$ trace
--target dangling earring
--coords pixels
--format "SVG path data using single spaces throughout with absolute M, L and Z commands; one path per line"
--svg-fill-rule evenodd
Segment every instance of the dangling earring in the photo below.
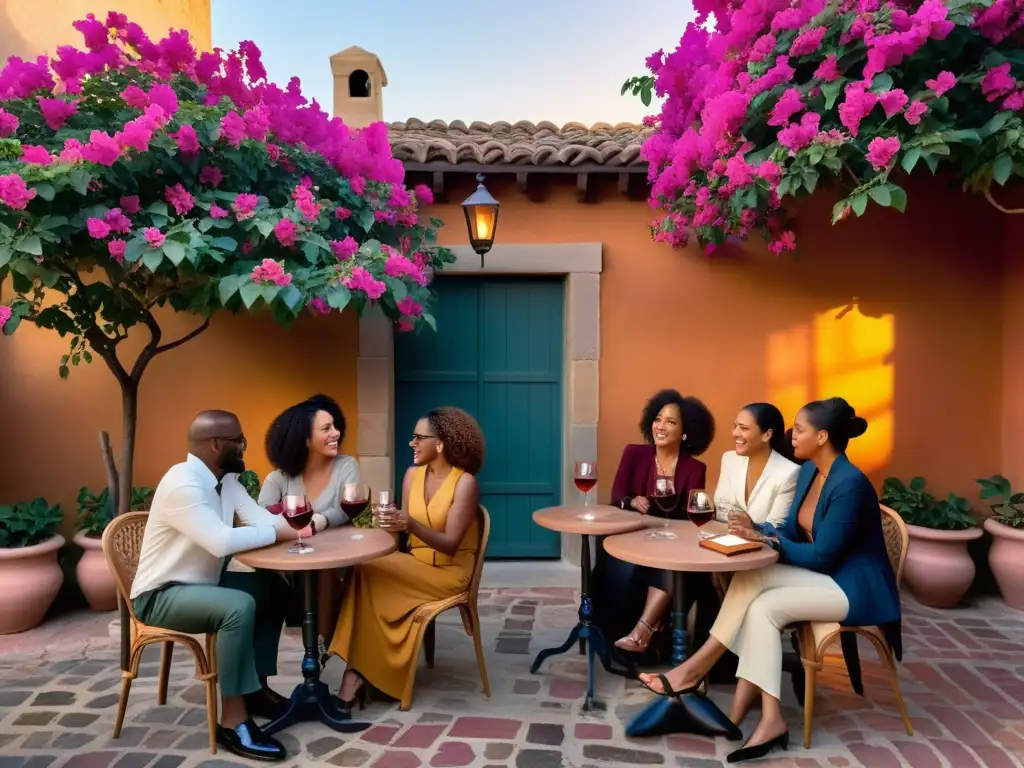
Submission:
M 681 442 L 685 442 L 687 438 L 687 435 L 684 433 L 681 438 Z
M 444 446 L 442 445 L 444 444 L 439 442 L 438 445 L 437 449 L 439 454 L 443 454 Z

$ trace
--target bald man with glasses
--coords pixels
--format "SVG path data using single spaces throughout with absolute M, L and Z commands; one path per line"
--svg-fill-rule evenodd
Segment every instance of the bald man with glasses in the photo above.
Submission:
M 286 583 L 276 574 L 258 571 L 250 573 L 226 571 L 225 562 L 232 555 L 298 536 L 282 517 L 272 514 L 254 502 L 237 479 L 245 471 L 244 456 L 247 445 L 240 422 L 232 412 L 210 410 L 196 415 L 188 430 L 189 453 L 185 461 L 171 468 L 156 487 L 142 544 L 139 564 L 131 593 L 135 613 L 145 624 L 190 634 L 217 633 L 217 663 L 222 702 L 218 742 L 239 756 L 266 761 L 286 760 L 284 746 L 262 732 L 251 717 L 274 719 L 286 709 L 287 701 L 268 686 L 268 678 L 276 675 L 278 647 L 290 594 Z M 243 527 L 233 527 L 236 515 Z

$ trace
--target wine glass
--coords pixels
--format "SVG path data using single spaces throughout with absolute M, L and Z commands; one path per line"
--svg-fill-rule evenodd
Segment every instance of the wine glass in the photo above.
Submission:
M 370 489 L 366 483 L 361 482 L 342 485 L 339 504 L 343 512 L 350 521 L 354 521 L 366 508 L 369 502 Z
M 315 549 L 303 542 L 301 531 L 310 524 L 313 514 L 313 507 L 305 496 L 291 495 L 282 498 L 282 513 L 288 525 L 299 533 L 296 543 L 286 551 L 292 554 L 305 554 L 312 553 Z
M 715 515 L 715 506 L 713 498 L 703 489 L 692 489 L 689 494 L 687 506 L 687 514 L 689 519 L 698 529 L 713 519 Z M 698 530 L 698 541 L 710 538 L 713 534 L 703 532 Z
M 676 492 L 673 478 L 669 476 L 657 476 L 655 480 L 654 489 L 650 497 L 652 501 L 664 514 L 664 522 L 662 528 L 653 530 L 648 534 L 648 538 L 671 539 L 677 538 L 677 534 L 669 530 L 669 512 L 674 505 Z
M 584 493 L 584 506 L 588 506 L 588 501 L 589 491 L 597 484 L 597 468 L 595 462 L 585 461 L 577 461 L 574 466 L 574 483 L 579 490 Z

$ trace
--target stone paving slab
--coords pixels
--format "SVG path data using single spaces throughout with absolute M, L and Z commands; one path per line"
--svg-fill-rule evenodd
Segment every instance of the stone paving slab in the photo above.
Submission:
M 483 698 L 471 645 L 455 612 L 439 621 L 436 669 L 421 668 L 412 712 L 373 703 L 363 714 L 374 726 L 360 734 L 339 735 L 313 723 L 294 727 L 281 736 L 295 767 L 313 765 L 382 768 L 514 766 L 518 768 L 600 768 L 635 765 L 713 768 L 736 744 L 688 735 L 626 739 L 624 724 L 651 699 L 636 682 L 598 673 L 598 696 L 609 704 L 606 712 L 582 713 L 580 703 L 585 686 L 586 663 L 575 652 L 549 660 L 539 675 L 529 675 L 529 664 L 537 650 L 560 643 L 575 620 L 576 593 L 567 587 L 489 589 L 481 593 L 481 612 L 493 698 Z M 862 649 L 866 696 L 853 694 L 838 655 L 819 678 L 813 750 L 801 747 L 802 713 L 786 683 L 784 703 L 794 742 L 791 749 L 757 765 L 814 768 L 821 766 L 1004 768 L 1024 765 L 1024 615 L 988 598 L 967 607 L 942 612 L 924 608 L 904 596 L 906 657 L 899 676 L 917 734 L 909 738 L 903 731 L 886 678 L 868 646 Z M 253 764 L 225 754 L 210 755 L 206 747 L 204 687 L 196 682 L 184 648 L 176 652 L 166 707 L 154 703 L 158 652 L 153 648 L 144 659 L 142 677 L 134 684 L 121 739 L 110 739 L 119 687 L 116 646 L 106 628 L 112 616 L 83 613 L 60 619 L 23 635 L 0 636 L 0 768 L 220 768 Z M 274 686 L 285 693 L 298 681 L 299 637 L 288 632 L 281 650 L 281 674 Z M 342 665 L 332 661 L 324 676 L 333 687 L 340 679 Z M 713 689 L 712 697 L 727 710 L 730 688 Z M 750 732 L 756 712 L 743 730 Z

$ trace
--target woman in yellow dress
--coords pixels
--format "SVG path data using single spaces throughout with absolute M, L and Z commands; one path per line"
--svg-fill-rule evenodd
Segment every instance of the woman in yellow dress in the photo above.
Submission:
M 413 655 L 414 614 L 419 605 L 457 595 L 469 587 L 478 544 L 477 515 L 479 491 L 475 476 L 483 465 L 484 437 L 475 419 L 460 409 L 447 407 L 430 411 L 417 422 L 410 444 L 413 450 L 413 464 L 403 478 L 402 509 L 388 528 L 394 535 L 408 531 L 410 552 L 397 552 L 355 567 L 346 585 L 338 622 L 329 651 L 348 662 L 338 694 L 342 711 L 350 711 L 355 700 L 365 701 L 368 684 L 391 698 L 400 699 L 411 667 L 419 662 Z

